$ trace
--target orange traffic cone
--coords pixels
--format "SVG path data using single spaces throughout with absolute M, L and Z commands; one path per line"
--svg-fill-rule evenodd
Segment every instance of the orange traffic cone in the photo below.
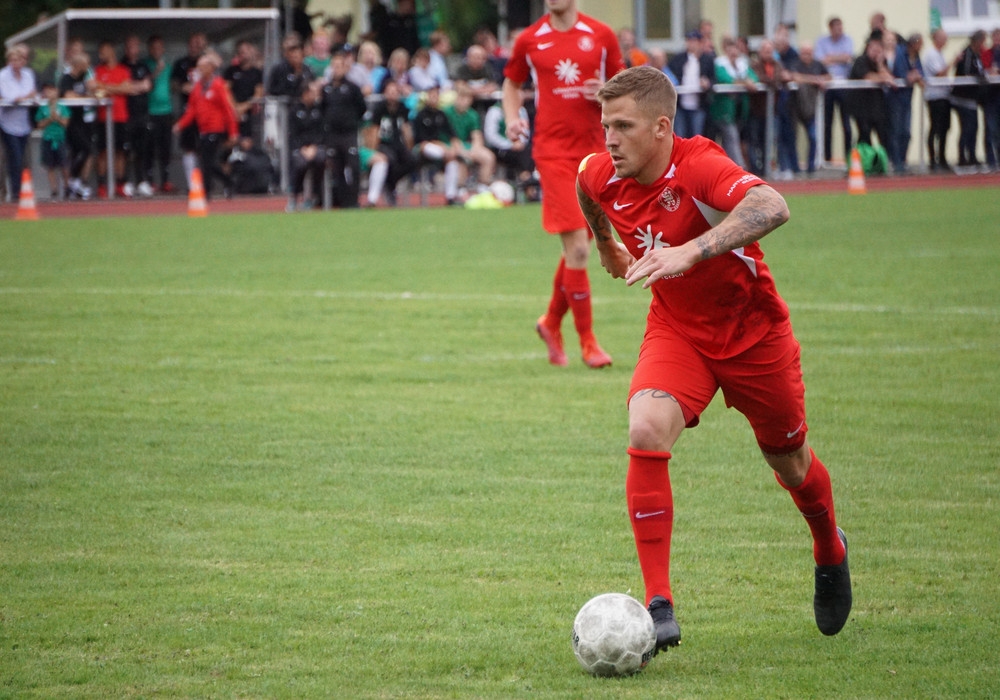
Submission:
M 39 220 L 39 215 L 36 206 L 33 190 L 32 180 L 30 170 L 26 168 L 22 172 L 18 209 L 15 216 L 15 220 Z
M 857 148 L 853 148 L 851 153 L 848 180 L 848 190 L 849 194 L 866 194 L 866 184 L 859 152 Z
M 188 213 L 189 217 L 203 217 L 207 216 L 207 206 L 203 183 L 202 175 L 200 169 L 196 167 L 192 169 L 190 180 L 191 180 L 189 192 Z

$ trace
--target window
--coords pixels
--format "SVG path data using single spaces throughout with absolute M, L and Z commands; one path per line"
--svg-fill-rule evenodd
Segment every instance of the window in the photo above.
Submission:
M 768 33 L 765 28 L 765 9 L 763 0 L 738 0 L 737 4 L 738 32 L 740 36 L 750 37 L 753 36 L 763 36 Z
M 996 26 L 1000 25 L 1000 0 L 931 0 L 931 24 L 933 28 L 940 26 L 950 33 L 957 36 L 970 34 L 979 29 L 990 30 Z

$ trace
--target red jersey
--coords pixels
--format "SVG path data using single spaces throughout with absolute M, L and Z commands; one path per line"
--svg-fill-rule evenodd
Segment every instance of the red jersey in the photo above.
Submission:
M 200 134 L 224 133 L 234 140 L 238 134 L 238 124 L 226 82 L 220 76 L 214 76 L 207 86 L 200 80 L 195 84 L 189 96 L 185 113 L 178 119 L 177 124 L 181 130 L 194 122 Z
M 588 154 L 604 148 L 600 103 L 584 98 L 584 81 L 595 78 L 605 81 L 623 69 L 624 65 L 616 35 L 609 27 L 579 12 L 574 28 L 564 32 L 552 28 L 548 14 L 521 33 L 515 43 L 504 71 L 505 77 L 517 83 L 525 83 L 530 76 L 535 87 L 536 114 L 532 149 L 535 158 L 569 158 L 578 161 Z
M 631 178 L 617 178 L 608 152 L 593 155 L 581 164 L 578 180 L 585 194 L 600 204 L 627 249 L 637 260 L 652 249 L 685 244 L 718 224 L 738 204 L 749 189 L 765 182 L 737 166 L 715 142 L 699 136 L 689 139 L 675 137 L 670 165 L 664 175 L 651 185 L 643 185 Z M 716 359 L 726 359 L 747 350 L 777 325 L 788 322 L 788 308 L 778 293 L 757 241 L 749 245 L 698 263 L 678 277 L 657 280 L 651 287 L 653 295 L 648 321 L 663 323 L 685 338 L 704 355 Z
M 94 77 L 100 83 L 106 85 L 117 85 L 131 81 L 132 77 L 131 70 L 123 64 L 118 63 L 113 68 L 101 63 L 94 68 Z M 112 102 L 111 106 L 113 123 L 126 123 L 129 117 L 128 113 L 127 96 L 123 94 L 111 96 Z M 106 107 L 100 107 L 98 111 L 98 121 L 103 124 L 106 117 Z

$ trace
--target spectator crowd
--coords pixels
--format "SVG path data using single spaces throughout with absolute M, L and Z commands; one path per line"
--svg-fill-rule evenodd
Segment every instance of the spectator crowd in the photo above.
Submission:
M 424 46 L 419 39 L 412 0 L 400 0 L 394 13 L 373 2 L 372 31 L 355 44 L 348 43 L 349 16 L 327 27 L 283 36 L 280 62 L 266 67 L 256 44 L 242 40 L 226 58 L 199 31 L 190 35 L 184 55 L 169 58 L 162 37 L 128 35 L 121 44 L 102 40 L 92 54 L 80 39 L 70 39 L 54 75 L 40 81 L 29 66 L 30 52 L 25 44 L 8 47 L 0 79 L 0 122 L 10 199 L 17 199 L 30 133 L 40 130 L 40 160 L 48 171 L 51 197 L 85 199 L 107 197 L 108 166 L 117 197 L 144 197 L 186 189 L 193 168 L 201 167 L 208 197 L 220 187 L 223 195 L 275 191 L 279 166 L 264 125 L 265 97 L 283 98 L 290 211 L 319 206 L 322 196 L 337 207 L 395 205 L 397 184 L 423 171 L 441 174 L 447 203 L 458 204 L 501 177 L 527 196 L 538 196 L 529 136 L 508 140 L 498 93 L 511 43 L 502 45 L 492 31 L 483 27 L 464 51 L 454 52 L 448 33 L 434 30 Z M 684 50 L 669 58 L 661 48 L 642 49 L 630 28 L 618 32 L 627 65 L 649 64 L 663 71 L 680 88 L 674 129 L 682 138 L 701 134 L 717 141 L 735 162 L 759 175 L 767 171 L 767 99 L 774 96 L 774 179 L 789 179 L 850 155 L 853 147 L 863 151 L 867 166 L 905 174 L 912 131 L 913 87 L 920 85 L 929 116 L 926 145 L 930 170 L 997 169 L 1000 152 L 1000 84 L 985 79 L 1000 74 L 1000 29 L 975 32 L 958 56 L 943 56 L 948 34 L 937 28 L 926 43 L 920 33 L 904 37 L 888 28 L 883 13 L 874 13 L 868 34 L 860 42 L 845 34 L 839 17 L 828 20 L 828 34 L 793 45 L 791 29 L 781 24 L 753 50 L 745 37 L 722 36 L 717 43 L 710 20 L 686 33 Z M 949 164 L 944 150 L 954 111 L 959 129 L 957 162 Z M 950 87 L 926 79 L 950 76 L 977 79 Z M 185 177 L 177 183 L 170 169 L 178 152 Z M 523 93 L 525 118 L 532 119 L 531 86 Z M 113 141 L 106 139 L 105 110 L 111 110 Z M 847 80 L 866 81 L 863 89 L 844 87 Z M 100 105 L 65 100 L 102 97 Z M 833 153 L 835 132 L 844 150 Z

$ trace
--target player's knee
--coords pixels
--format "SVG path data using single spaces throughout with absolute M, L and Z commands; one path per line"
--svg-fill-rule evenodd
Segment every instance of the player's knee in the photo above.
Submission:
M 634 449 L 646 451 L 669 451 L 670 447 L 667 431 L 656 421 L 644 416 L 632 416 L 629 422 L 629 446 Z

